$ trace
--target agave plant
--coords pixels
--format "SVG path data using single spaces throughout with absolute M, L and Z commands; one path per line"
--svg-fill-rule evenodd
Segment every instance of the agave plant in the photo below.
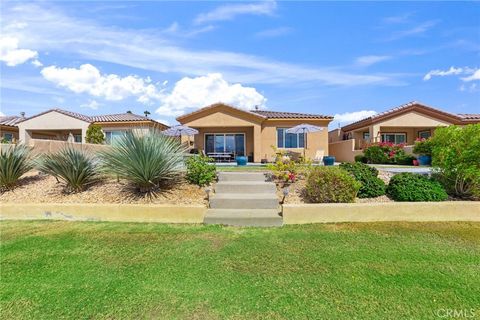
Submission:
M 152 131 L 148 133 L 142 133 L 138 131 L 129 131 L 117 139 L 110 150 L 105 151 L 101 154 L 105 170 L 131 182 L 142 192 L 153 194 L 155 189 L 162 182 L 174 179 L 180 176 L 181 172 L 184 168 L 183 163 L 183 156 L 185 149 L 178 140 L 164 135 L 157 131 Z
M 80 151 L 71 147 L 67 147 L 57 153 L 45 155 L 40 161 L 39 169 L 44 172 L 53 176 L 59 180 L 65 183 L 67 192 L 79 192 L 84 190 L 88 186 L 99 180 L 99 161 L 85 152 L 86 151 Z
M 33 157 L 30 148 L 24 145 L 16 145 L 10 146 L 5 150 L 2 149 L 0 152 L 0 188 L 4 190 L 9 190 L 13 188 L 17 183 L 20 177 L 34 167 Z

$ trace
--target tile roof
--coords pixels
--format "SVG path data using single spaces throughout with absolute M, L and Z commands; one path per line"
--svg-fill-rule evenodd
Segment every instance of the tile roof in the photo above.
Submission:
M 480 114 L 458 114 L 458 117 L 459 115 L 462 119 L 469 120 L 480 120 Z
M 0 125 L 9 126 L 15 127 L 17 123 L 23 120 L 24 118 L 25 117 L 15 116 L 4 116 L 0 117 Z
M 187 117 L 203 112 L 203 111 L 213 109 L 219 107 L 226 107 L 235 110 L 247 113 L 260 118 L 265 118 L 265 116 L 258 114 L 254 113 L 254 112 L 238 108 L 228 104 L 220 102 L 219 102 L 212 104 L 199 109 L 179 116 L 175 119 L 178 121 Z
M 316 114 L 299 113 L 291 112 L 270 111 L 266 110 L 252 110 L 251 112 L 259 114 L 264 116 L 268 119 L 300 119 L 298 118 L 305 119 L 333 119 L 333 117 L 324 115 Z

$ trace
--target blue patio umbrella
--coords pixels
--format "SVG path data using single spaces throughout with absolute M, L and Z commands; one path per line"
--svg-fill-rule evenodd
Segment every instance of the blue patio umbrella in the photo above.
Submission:
M 307 144 L 306 133 L 322 131 L 323 129 L 324 128 L 308 124 L 301 124 L 294 127 L 290 128 L 286 130 L 286 133 L 297 134 L 303 133 L 305 141 L 304 146 L 303 158 L 305 159 L 305 153 Z
M 184 136 L 188 136 L 188 142 L 190 148 L 190 136 L 195 135 L 199 133 L 199 131 L 193 128 L 191 128 L 187 126 L 181 125 L 177 125 L 163 131 L 161 132 L 164 134 L 168 136 L 174 136 L 179 137 Z

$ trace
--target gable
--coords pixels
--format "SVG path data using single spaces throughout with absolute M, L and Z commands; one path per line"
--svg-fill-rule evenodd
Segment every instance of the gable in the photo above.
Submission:
M 182 121 L 180 122 L 188 126 L 197 127 L 223 127 L 246 126 L 251 126 L 260 122 L 255 119 L 249 118 L 233 112 L 225 112 L 224 110 L 220 110 L 215 112 L 206 114 L 199 117 L 196 117 L 190 121 L 186 122 Z
M 428 127 L 447 126 L 453 124 L 452 122 L 445 120 L 445 117 L 440 118 L 434 115 L 416 111 L 410 111 L 390 118 L 383 121 L 376 122 L 376 125 L 382 126 L 401 127 Z
M 32 129 L 39 130 L 44 129 L 49 130 L 72 129 L 83 128 L 91 123 L 53 110 L 49 112 L 36 116 L 19 123 L 18 126 L 22 128 L 27 130 Z

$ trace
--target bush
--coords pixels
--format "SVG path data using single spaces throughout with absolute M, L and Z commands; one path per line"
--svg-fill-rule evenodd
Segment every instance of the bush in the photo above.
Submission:
M 395 160 L 396 164 L 403 165 L 413 165 L 413 161 L 416 160 L 416 157 L 406 154 L 400 154 L 395 157 Z
M 340 168 L 334 167 L 315 167 L 310 172 L 307 178 L 305 194 L 307 200 L 313 203 L 339 203 L 354 202 L 361 185 L 346 171 Z
M 444 186 L 448 193 L 462 198 L 473 199 L 480 199 L 480 124 L 473 124 L 462 127 L 458 126 L 441 127 L 436 129 L 435 134 L 432 138 L 432 165 L 440 178 L 439 180 Z
M 417 139 L 415 142 L 413 149 L 413 153 L 419 155 L 431 156 L 432 154 L 432 146 L 433 148 L 432 139 L 430 138 L 428 139 Z
M 186 179 L 191 183 L 201 186 L 207 185 L 211 183 L 215 179 L 216 175 L 216 166 L 211 163 L 215 160 L 206 156 L 196 155 L 188 158 L 186 162 L 187 170 Z
M 368 163 L 377 164 L 388 164 L 395 163 L 395 158 L 406 153 L 403 149 L 404 145 L 402 144 L 395 144 L 388 142 L 381 142 L 379 143 L 371 144 L 364 150 L 364 154 L 367 159 Z
M 363 155 L 357 155 L 354 157 L 355 161 L 356 162 L 367 163 L 368 161 L 367 157 L 366 156 L 362 154 Z
M 14 188 L 21 176 L 33 168 L 34 164 L 31 152 L 31 149 L 23 145 L 12 145 L 4 151 L 3 147 L 0 153 L 0 190 L 9 190 Z
M 101 126 L 97 125 L 90 125 L 86 132 L 86 141 L 87 143 L 98 144 L 103 144 L 105 140 L 105 136 L 101 128 Z
M 385 194 L 385 183 L 378 177 L 378 170 L 365 164 L 358 162 L 352 164 L 350 163 L 342 163 L 340 167 L 345 170 L 352 174 L 357 181 L 361 183 L 361 187 L 358 193 L 358 198 L 368 198 L 377 197 Z
M 54 154 L 48 154 L 43 156 L 40 161 L 39 169 L 44 172 L 51 175 L 65 183 L 67 192 L 79 192 L 85 190 L 85 188 L 99 180 L 99 162 L 84 151 L 80 151 L 73 148 L 66 148 Z
M 103 167 L 106 172 L 114 174 L 131 182 L 139 191 L 154 195 L 155 189 L 159 187 L 161 183 L 180 177 L 183 170 L 183 158 L 186 150 L 181 144 L 179 140 L 164 135 L 156 131 L 152 131 L 146 134 L 136 131 L 128 131 L 122 136 L 116 139 L 115 143 L 109 150 L 101 152 L 101 157 L 103 161 Z
M 386 191 L 388 196 L 395 201 L 441 201 L 447 200 L 448 196 L 445 190 L 439 182 L 419 174 L 407 173 L 401 173 L 392 177 Z

